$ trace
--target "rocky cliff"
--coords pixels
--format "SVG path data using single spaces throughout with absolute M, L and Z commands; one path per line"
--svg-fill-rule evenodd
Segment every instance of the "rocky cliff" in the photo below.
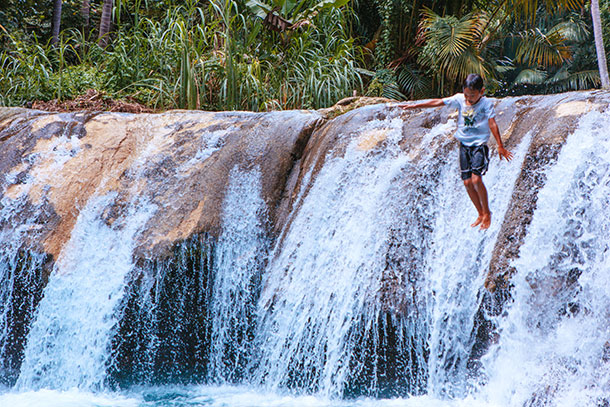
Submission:
M 497 338 L 493 321 L 511 294 L 511 280 L 550 169 L 555 165 L 568 138 L 575 133 L 586 116 L 608 110 L 610 92 L 592 91 L 543 96 L 529 96 L 496 100 L 497 119 L 505 146 L 516 154 L 511 164 L 497 160 L 493 138 L 490 142 L 492 160 L 488 185 L 493 214 L 492 227 L 486 233 L 449 226 L 475 214 L 460 183 L 454 138 L 455 113 L 446 108 L 404 111 L 389 100 L 350 98 L 327 110 L 259 113 L 176 111 L 154 114 L 130 114 L 95 112 L 52 113 L 18 108 L 0 108 L 0 243 L 6 278 L 14 284 L 3 291 L 2 347 L 3 381 L 11 384 L 17 377 L 33 312 L 37 308 L 51 272 L 65 273 L 77 250 L 74 242 L 92 205 L 98 207 L 95 216 L 128 251 L 139 272 L 126 271 L 126 285 L 113 343 L 116 379 L 136 372 L 131 360 L 146 347 L 126 334 L 140 330 L 143 317 L 152 326 L 146 330 L 167 330 L 178 314 L 191 325 L 189 332 L 165 332 L 165 336 L 201 334 L 191 352 L 206 354 L 191 368 L 203 375 L 217 374 L 211 366 L 245 359 L 238 349 L 251 342 L 247 357 L 257 356 L 273 365 L 253 368 L 246 362 L 228 376 L 237 381 L 248 369 L 260 381 L 273 380 L 281 385 L 311 388 L 333 387 L 337 376 L 346 375 L 341 392 L 357 388 L 377 371 L 379 391 L 403 387 L 409 393 L 423 392 L 429 376 L 442 377 L 451 383 L 451 369 L 476 368 L 479 358 Z M 226 302 L 260 303 L 256 311 L 249 305 L 224 319 L 234 321 L 222 334 L 215 332 L 212 311 L 220 288 L 213 288 L 237 269 L 244 271 L 243 282 L 234 281 L 226 287 L 241 287 L 239 292 L 226 292 Z M 438 327 L 421 322 L 443 295 L 463 298 L 460 304 L 470 304 L 473 322 L 458 316 L 444 318 Z M 430 279 L 431 270 L 454 268 L 466 278 L 442 295 L 448 284 Z M 333 356 L 326 355 L 333 337 L 342 335 L 352 342 L 329 369 Z M 272 349 L 269 339 L 259 343 L 251 321 L 258 320 L 259 330 L 275 330 L 277 342 Z M 581 271 L 556 277 L 558 286 L 572 288 Z M 325 332 L 330 320 L 343 325 L 352 315 L 360 315 L 350 328 Z M 180 303 L 195 307 L 176 311 L 163 305 L 176 300 L 172 290 L 182 291 Z M 427 344 L 436 331 L 453 332 L 463 330 L 459 341 L 448 333 L 439 334 L 437 352 Z M 155 356 L 158 363 L 172 364 L 177 351 L 169 348 Z M 463 354 L 457 356 L 444 344 L 465 341 Z M 238 347 L 223 345 L 226 337 L 238 333 Z M 147 286 L 146 272 L 165 277 Z M 443 359 L 443 375 L 433 369 L 434 358 Z M 147 314 L 145 301 L 153 301 L 155 316 Z M 281 358 L 286 358 L 286 370 L 274 372 Z M 312 334 L 327 339 L 306 346 Z M 130 220 L 143 211 L 147 213 L 136 226 Z M 411 373 L 398 373 L 401 364 L 411 366 Z M 213 362 L 214 345 L 218 348 L 220 362 Z M 317 361 L 308 359 L 312 353 L 326 354 Z M 203 280 L 204 289 L 184 277 Z M 466 300 L 461 290 L 474 284 Z M 227 267 L 227 276 L 218 275 L 218 267 Z M 287 323 L 285 339 L 277 331 Z M 302 278 L 299 292 L 289 293 Z M 315 308 L 324 301 L 328 310 Z M 188 315 L 205 315 L 197 321 Z M 400 354 L 404 346 L 413 350 Z
M 95 112 L 53 113 L 15 108 L 0 108 L 0 167 L 4 176 L 0 182 L 3 209 L 18 204 L 21 208 L 18 218 L 30 220 L 24 233 L 34 246 L 56 258 L 69 237 L 80 209 L 94 194 L 117 193 L 113 203 L 105 211 L 105 219 L 110 225 L 124 208 L 128 196 L 142 196 L 160 208 L 144 229 L 138 244 L 138 252 L 152 257 L 167 254 L 167 248 L 200 232 L 218 233 L 220 207 L 230 171 L 233 167 L 249 168 L 258 167 L 262 172 L 264 199 L 270 209 L 274 231 L 280 231 L 303 174 L 314 167 L 314 176 L 329 155 L 342 155 L 347 142 L 356 137 L 360 149 L 383 149 L 385 136 L 384 121 L 399 118 L 404 121 L 401 145 L 406 155 L 415 156 L 422 154 L 421 140 L 433 126 L 451 117 L 446 109 L 406 112 L 382 100 L 352 99 L 331 109 L 315 112 L 300 111 L 265 113 L 219 113 L 176 111 L 157 114 L 128 114 Z M 607 107 L 610 95 L 604 92 L 581 92 L 561 95 L 509 98 L 497 102 L 498 121 L 506 146 L 513 149 L 528 133 L 534 137 L 522 169 L 509 210 L 503 222 L 503 226 L 496 246 L 488 284 L 493 288 L 495 277 L 509 275 L 508 261 L 515 256 L 536 203 L 536 192 L 544 183 L 544 167 L 552 163 L 582 114 Z M 20 219 L 2 219 L 2 228 L 13 228 Z M 379 125 L 364 132 L 358 131 L 364 124 L 377 119 Z M 354 106 L 376 103 L 380 104 L 354 110 Z M 450 138 L 450 134 L 443 134 L 440 143 Z

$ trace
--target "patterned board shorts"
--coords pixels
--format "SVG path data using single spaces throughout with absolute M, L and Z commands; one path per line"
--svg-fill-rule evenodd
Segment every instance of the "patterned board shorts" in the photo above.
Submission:
M 481 176 L 485 174 L 488 168 L 489 160 L 489 147 L 485 144 L 474 146 L 466 146 L 460 143 L 459 161 L 460 161 L 461 176 L 462 180 L 467 180 L 474 174 Z

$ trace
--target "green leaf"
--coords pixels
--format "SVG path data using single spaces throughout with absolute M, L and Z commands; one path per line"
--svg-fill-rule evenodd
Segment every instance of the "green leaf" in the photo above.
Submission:
M 246 5 L 254 14 L 263 19 L 273 10 L 273 6 L 270 6 L 264 3 L 257 0 L 247 0 Z
M 535 69 L 524 69 L 518 75 L 513 82 L 513 84 L 518 85 L 528 84 L 537 85 L 543 84 L 547 78 L 546 72 Z

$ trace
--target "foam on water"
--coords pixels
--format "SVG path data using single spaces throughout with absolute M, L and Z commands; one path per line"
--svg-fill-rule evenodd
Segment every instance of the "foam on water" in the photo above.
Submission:
M 11 392 L 4 394 L 0 394 L 0 405 L 14 407 L 138 407 L 142 405 L 140 400 L 116 394 L 104 394 L 87 392 L 76 389 L 71 389 L 62 391 L 56 390 L 43 389 L 36 391 Z

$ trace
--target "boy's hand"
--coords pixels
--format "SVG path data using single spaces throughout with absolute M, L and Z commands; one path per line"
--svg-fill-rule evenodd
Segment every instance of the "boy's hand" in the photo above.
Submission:
M 418 107 L 419 106 L 415 103 L 402 103 L 404 104 L 399 104 L 398 107 L 399 107 L 406 110 Z
M 405 110 L 409 109 L 416 108 L 422 108 L 439 107 L 444 105 L 443 99 L 429 99 L 431 100 L 421 102 L 421 101 L 416 103 L 410 102 L 400 104 L 397 106 Z
M 498 147 L 498 153 L 500 157 L 500 159 L 504 158 L 508 161 L 511 161 L 514 155 L 503 147 Z

